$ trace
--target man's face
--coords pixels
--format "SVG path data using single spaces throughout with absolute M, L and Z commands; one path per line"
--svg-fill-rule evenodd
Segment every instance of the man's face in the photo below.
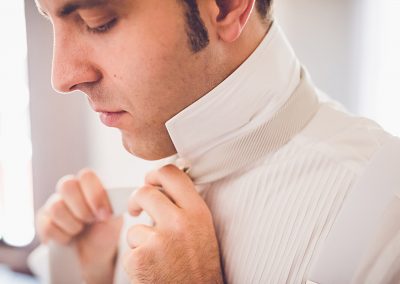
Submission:
M 38 0 L 39 7 L 51 20 L 54 30 L 53 86 L 60 92 L 79 90 L 85 92 L 93 109 L 100 114 L 102 121 L 107 125 L 121 130 L 125 148 L 133 154 L 146 159 L 153 160 L 172 155 L 175 151 L 165 127 L 165 122 L 200 97 L 212 87 L 209 78 L 212 72 L 206 63 L 213 59 L 208 47 L 197 53 L 193 52 L 188 43 L 187 29 L 184 4 L 174 0 Z

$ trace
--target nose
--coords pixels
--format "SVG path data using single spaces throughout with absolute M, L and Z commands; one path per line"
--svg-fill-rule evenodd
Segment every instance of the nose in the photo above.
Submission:
M 54 39 L 52 71 L 52 85 L 55 90 L 61 93 L 68 93 L 77 90 L 82 90 L 81 86 L 90 85 L 100 80 L 101 74 L 90 59 L 88 55 L 90 53 L 87 46 L 84 45 L 84 41 L 79 40 L 79 36 L 73 36 L 70 32 L 58 30 L 54 32 Z

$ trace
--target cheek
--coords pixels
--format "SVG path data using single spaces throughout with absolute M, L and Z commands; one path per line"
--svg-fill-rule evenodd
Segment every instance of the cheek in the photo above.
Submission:
M 186 81 L 184 77 L 187 63 L 187 50 L 181 47 L 187 42 L 177 39 L 170 39 L 168 43 L 150 38 L 142 38 L 139 44 L 135 44 L 135 40 L 124 44 L 118 51 L 119 57 L 112 63 L 117 76 L 113 78 L 114 83 L 118 84 L 118 88 L 122 88 L 123 92 L 130 103 L 130 107 L 134 108 L 138 112 L 145 112 L 143 116 L 152 116 L 156 113 L 164 119 L 169 117 L 177 110 L 170 107 L 175 105 L 179 108 L 179 102 L 184 92 Z M 159 113 L 167 114 L 165 116 Z

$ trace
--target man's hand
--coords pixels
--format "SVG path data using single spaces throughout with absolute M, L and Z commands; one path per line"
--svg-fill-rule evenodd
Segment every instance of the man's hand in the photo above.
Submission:
M 58 181 L 57 190 L 40 210 L 37 216 L 37 230 L 42 242 L 45 243 L 52 241 L 65 245 L 70 244 L 75 245 L 78 252 L 84 279 L 86 283 L 112 283 L 119 236 L 122 224 L 122 218 L 111 218 L 112 213 L 108 198 L 102 185 L 95 173 L 89 170 L 82 170 L 76 177 L 72 176 L 67 176 Z
M 192 182 L 187 175 L 174 166 L 168 165 L 159 170 L 150 173 L 146 176 L 145 185 L 133 194 L 129 202 L 129 212 L 136 217 L 143 210 L 147 212 L 155 222 L 154 227 L 139 225 L 133 226 L 128 233 L 128 243 L 131 249 L 126 255 L 124 261 L 124 267 L 133 283 L 223 283 L 221 269 L 218 244 L 211 214 L 205 202 L 196 191 Z

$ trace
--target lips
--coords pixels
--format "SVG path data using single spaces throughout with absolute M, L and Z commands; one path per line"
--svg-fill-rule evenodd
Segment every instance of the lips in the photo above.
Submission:
M 99 113 L 99 116 L 102 123 L 109 127 L 117 127 L 121 125 L 122 121 L 121 121 L 123 117 L 127 114 L 127 112 L 120 109 L 112 108 L 104 108 L 95 103 L 95 102 L 88 97 L 88 100 L 90 105 L 95 112 Z
M 109 127 L 118 127 L 121 123 L 122 118 L 127 114 L 125 111 L 120 111 L 116 112 L 101 112 L 99 113 L 100 119 L 102 122 L 104 124 Z

